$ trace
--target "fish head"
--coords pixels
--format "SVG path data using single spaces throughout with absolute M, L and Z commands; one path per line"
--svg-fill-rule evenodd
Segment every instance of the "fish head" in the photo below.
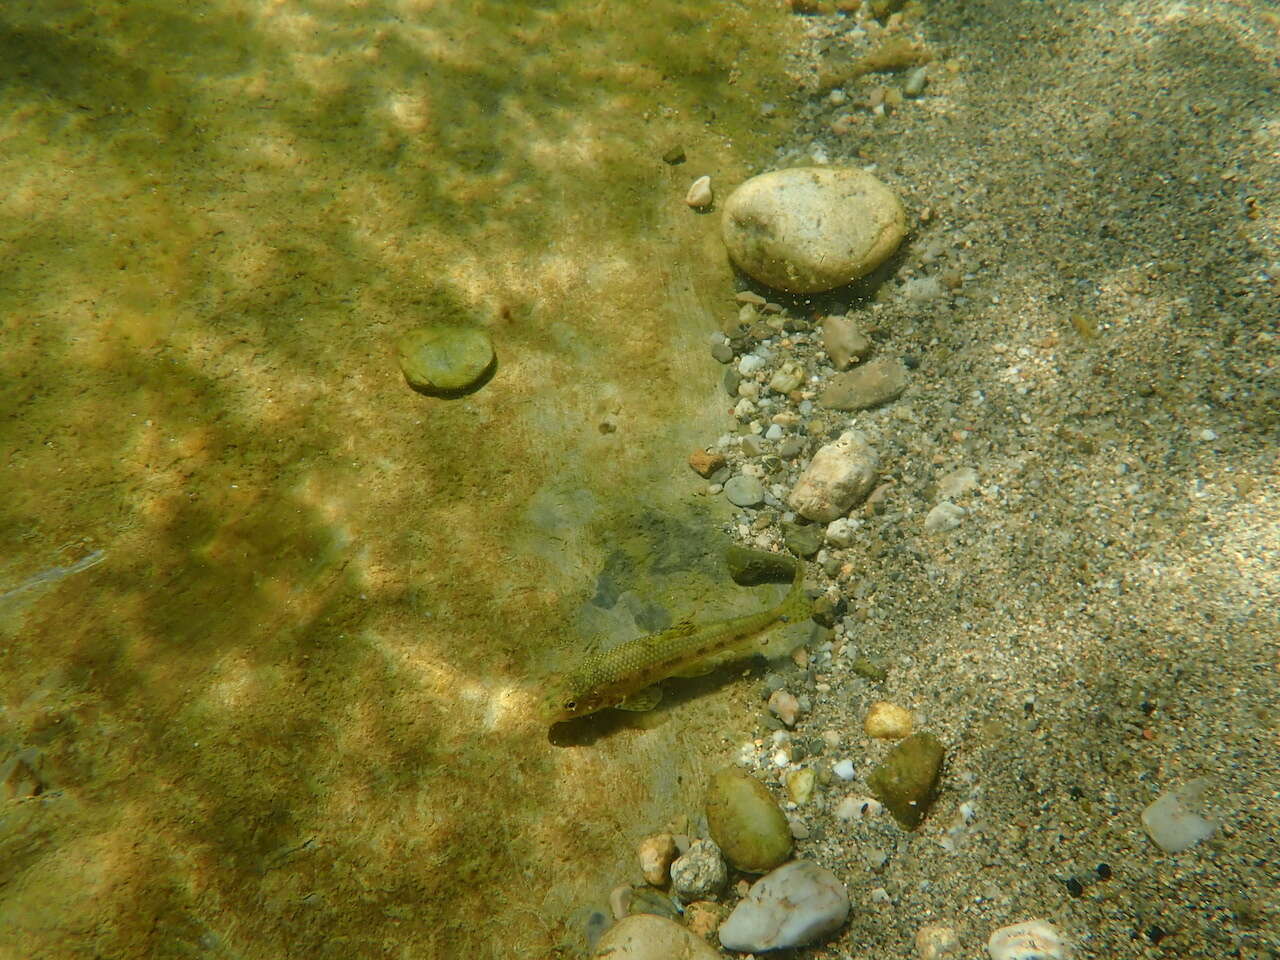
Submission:
M 584 685 L 574 684 L 571 678 L 554 685 L 541 701 L 541 713 L 548 723 L 564 722 L 596 712 L 607 705 L 601 695 Z

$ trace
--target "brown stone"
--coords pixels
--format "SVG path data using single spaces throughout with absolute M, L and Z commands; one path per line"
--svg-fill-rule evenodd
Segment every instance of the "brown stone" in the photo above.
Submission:
M 690 456 L 688 461 L 691 468 L 703 478 L 708 478 L 718 470 L 725 466 L 727 462 L 725 457 L 720 453 L 702 449 L 694 451 Z

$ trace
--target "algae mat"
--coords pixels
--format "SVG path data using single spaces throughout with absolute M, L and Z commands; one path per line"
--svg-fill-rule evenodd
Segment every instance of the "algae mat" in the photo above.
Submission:
M 572 914 L 626 868 L 631 837 L 672 810 L 649 799 L 652 779 L 688 786 L 677 723 L 561 748 L 520 720 L 542 673 L 580 642 L 609 557 L 649 548 L 629 535 L 631 519 L 663 516 L 695 542 L 717 517 L 690 507 L 682 456 L 725 424 L 704 337 L 733 306 L 712 217 L 695 216 L 679 202 L 695 175 L 737 179 L 776 142 L 760 105 L 784 100 L 777 42 L 790 27 L 773 3 L 280 3 L 8 3 L 0 17 L 0 174 L 2 423 L 0 741 L 0 953 L 37 957 L 548 956 L 582 936 Z M 452 402 L 419 397 L 404 386 L 394 360 L 395 338 L 424 319 L 465 320 L 492 334 L 500 367 L 481 392 Z M 658 572 L 660 589 L 681 591 L 719 575 L 692 555 Z M 660 158 L 678 142 L 690 159 L 674 168 Z

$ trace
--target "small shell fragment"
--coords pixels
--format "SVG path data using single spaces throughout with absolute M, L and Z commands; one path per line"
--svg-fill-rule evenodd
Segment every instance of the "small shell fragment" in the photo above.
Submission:
M 1037 919 L 997 929 L 991 936 L 986 948 L 992 960 L 1069 960 L 1071 953 L 1070 948 L 1054 925 L 1046 921 Z
M 713 194 L 710 176 L 704 175 L 693 182 L 686 195 L 685 201 L 688 206 L 695 209 L 702 209 L 711 205 L 713 201 Z

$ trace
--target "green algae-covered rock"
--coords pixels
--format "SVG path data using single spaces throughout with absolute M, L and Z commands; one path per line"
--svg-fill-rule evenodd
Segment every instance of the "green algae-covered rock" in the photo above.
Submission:
M 883 762 L 868 776 L 867 781 L 873 792 L 904 828 L 913 829 L 919 825 L 932 804 L 939 779 L 944 752 L 942 744 L 930 733 L 917 733 L 903 740 L 890 751 Z
M 415 390 L 431 396 L 446 397 L 460 396 L 481 386 L 491 373 L 496 360 L 490 336 L 479 328 L 445 324 L 431 324 L 416 329 L 403 336 L 398 343 L 399 364 L 406 380 Z
M 762 783 L 745 773 L 733 768 L 724 768 L 713 775 L 709 784 L 706 803 L 706 813 L 711 838 L 720 848 L 726 860 L 737 869 L 752 873 L 763 873 L 786 861 L 791 854 L 793 842 L 789 826 L 782 811 Z

